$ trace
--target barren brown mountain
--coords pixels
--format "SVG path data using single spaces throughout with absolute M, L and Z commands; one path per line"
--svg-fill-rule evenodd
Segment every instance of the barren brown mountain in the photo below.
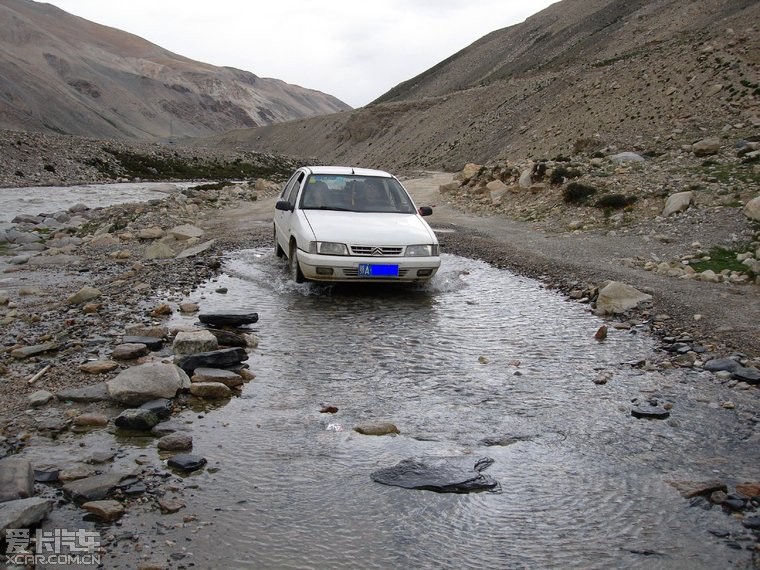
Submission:
M 562 0 L 515 26 L 495 31 L 418 76 L 399 85 L 363 109 L 276 125 L 242 130 L 213 138 L 214 144 L 315 157 L 328 162 L 358 164 L 398 170 L 420 168 L 459 169 L 467 162 L 483 163 L 506 157 L 548 157 L 612 145 L 622 149 L 657 152 L 731 128 L 735 137 L 751 137 L 759 126 L 760 3 L 755 0 Z M 489 14 L 472 14 L 485 19 Z
M 0 128 L 105 138 L 129 138 L 150 140 L 203 135 L 350 109 L 348 105 L 330 95 L 232 68 L 212 66 L 174 54 L 139 37 L 71 15 L 52 5 L 25 0 L 0 0 Z

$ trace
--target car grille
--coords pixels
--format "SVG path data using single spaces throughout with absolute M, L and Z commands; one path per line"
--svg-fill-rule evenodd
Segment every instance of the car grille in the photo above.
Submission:
M 344 276 L 349 277 L 358 277 L 358 268 L 345 268 L 342 269 Z M 399 268 L 399 273 L 398 277 L 404 277 L 408 273 L 408 269 Z
M 403 251 L 403 247 L 393 246 L 371 246 L 351 245 L 351 251 L 353 255 L 362 256 L 397 256 L 401 255 Z

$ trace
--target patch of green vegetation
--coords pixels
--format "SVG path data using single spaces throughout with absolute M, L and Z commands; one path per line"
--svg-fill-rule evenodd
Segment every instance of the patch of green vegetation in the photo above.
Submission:
M 631 205 L 635 202 L 637 198 L 633 196 L 614 193 L 610 193 L 603 196 L 598 199 L 595 204 L 596 207 L 610 210 L 621 209 Z
M 714 247 L 708 253 L 710 260 L 694 262 L 690 264 L 695 271 L 700 272 L 711 270 L 717 273 L 727 270 L 741 272 L 746 272 L 748 268 L 736 259 L 737 254 L 745 252 L 747 248 L 731 249 L 720 247 Z
M 758 172 L 751 166 L 752 162 L 748 161 L 737 164 L 723 164 L 719 163 L 714 160 L 707 160 L 702 163 L 703 173 L 710 176 L 723 183 L 739 181 L 760 185 L 760 172 Z
M 98 158 L 91 159 L 88 164 L 95 167 L 104 175 L 110 178 L 126 177 L 150 180 L 239 179 L 250 179 L 259 178 L 278 179 L 287 178 L 293 168 L 291 164 L 284 160 L 267 160 L 260 163 L 246 162 L 239 158 L 229 161 L 186 159 L 176 156 L 147 155 L 129 151 L 122 151 L 108 148 L 104 150 L 113 156 L 117 164 L 115 165 Z
M 585 203 L 588 198 L 597 192 L 597 188 L 576 182 L 568 184 L 563 191 L 563 198 L 566 203 L 579 204 Z

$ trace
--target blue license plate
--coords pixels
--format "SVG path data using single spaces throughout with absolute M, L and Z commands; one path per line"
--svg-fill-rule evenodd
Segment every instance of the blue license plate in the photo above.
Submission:
M 399 266 L 395 265 L 365 264 L 359 264 L 358 269 L 358 277 L 398 277 L 399 273 Z

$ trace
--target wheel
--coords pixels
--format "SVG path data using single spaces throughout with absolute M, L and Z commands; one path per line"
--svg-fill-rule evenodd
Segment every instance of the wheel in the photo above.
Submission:
M 288 264 L 290 275 L 292 280 L 297 283 L 303 283 L 305 280 L 300 268 L 297 257 L 297 246 L 295 241 L 292 241 L 290 247 L 289 251 Z
M 276 228 L 273 228 L 273 234 L 274 246 L 275 254 L 277 258 L 281 258 L 284 257 L 285 253 L 279 243 L 276 231 Z

